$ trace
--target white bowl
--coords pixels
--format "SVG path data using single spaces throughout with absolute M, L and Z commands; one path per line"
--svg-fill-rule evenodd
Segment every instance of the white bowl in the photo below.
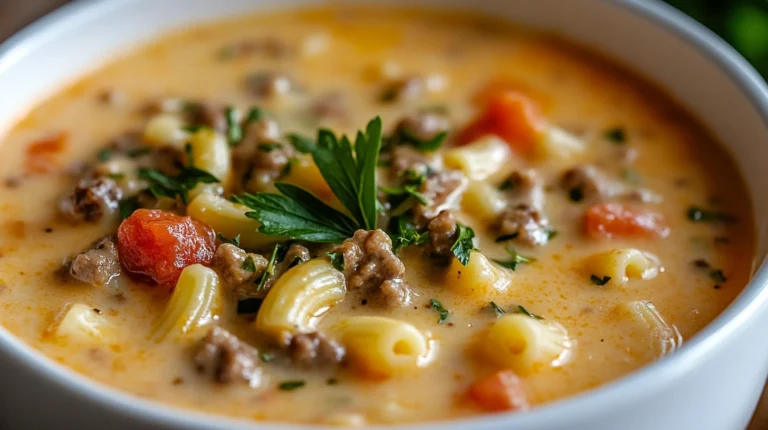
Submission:
M 675 10 L 655 0 L 422 0 L 398 1 L 402 3 L 462 8 L 485 12 L 530 26 L 551 30 L 609 55 L 662 86 L 700 118 L 733 153 L 749 185 L 759 234 L 757 262 L 762 262 L 768 250 L 768 195 L 759 192 L 766 183 L 768 159 L 768 91 L 763 80 L 736 52 L 706 29 Z M 746 427 L 768 373 L 768 341 L 763 332 L 768 323 L 767 269 L 761 267 L 736 301 L 718 318 L 673 355 L 606 386 L 520 414 L 504 414 L 413 426 L 438 429 L 639 429 L 737 429 Z M 115 54 L 173 28 L 208 19 L 261 9 L 320 3 L 312 0 L 108 0 L 71 4 L 33 24 L 0 46 L 0 134 L 6 130 L 32 105 Z M 21 343 L 6 331 L 0 329 L 0 428 L 150 429 L 155 428 L 212 429 L 252 428 L 265 429 L 292 428 L 296 426 L 230 420 L 149 402 L 97 384 L 57 364 Z M 397 0 L 364 0 L 393 3 Z

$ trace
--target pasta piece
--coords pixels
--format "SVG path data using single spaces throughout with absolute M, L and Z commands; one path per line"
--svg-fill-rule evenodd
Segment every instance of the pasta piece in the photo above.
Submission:
M 486 182 L 480 181 L 472 181 L 462 196 L 461 206 L 463 210 L 482 221 L 491 221 L 497 218 L 500 213 L 506 206 L 506 201 L 495 187 Z
M 221 185 L 225 187 L 230 176 L 231 166 L 231 158 L 229 145 L 225 137 L 221 134 L 209 128 L 202 128 L 193 134 L 189 141 L 192 151 L 192 162 L 195 167 L 206 171 L 214 176 L 219 180 L 221 184 L 198 184 L 190 193 L 192 198 L 206 190 Z
M 486 256 L 481 253 L 476 251 L 472 251 L 467 265 L 463 266 L 459 260 L 455 258 L 451 259 L 451 264 L 446 272 L 444 284 L 449 288 L 461 294 L 478 298 L 488 298 L 492 293 L 505 290 L 511 282 L 511 276 L 509 271 L 500 268 L 492 263 Z
M 289 270 L 281 276 L 269 291 L 260 308 L 255 324 L 257 330 L 268 335 L 279 344 L 287 344 L 293 334 L 306 333 L 315 331 L 318 316 L 332 306 L 342 301 L 347 293 L 343 274 L 337 270 L 327 261 L 319 259 L 313 259 Z
M 649 280 L 655 278 L 663 269 L 658 258 L 653 254 L 633 248 L 628 248 L 624 249 L 615 249 L 592 255 L 586 261 L 586 268 L 591 274 L 601 278 L 606 276 L 610 277 L 610 282 L 615 284 L 624 285 L 631 279 L 636 279 Z
M 291 162 L 290 167 L 285 176 L 280 179 L 280 181 L 290 183 L 296 185 L 309 191 L 323 201 L 329 202 L 335 198 L 333 193 L 325 181 L 316 165 L 310 156 L 302 156 L 294 158 Z
M 489 329 L 482 344 L 486 357 L 493 362 L 504 368 L 510 368 L 519 374 L 529 374 L 546 367 L 560 367 L 570 359 L 572 344 L 565 329 L 559 324 L 542 320 L 523 314 L 507 314 L 496 320 Z
M 497 173 L 507 168 L 509 163 L 513 160 L 513 155 L 508 145 L 502 140 L 495 136 L 487 136 L 465 146 L 452 148 L 447 150 L 444 155 L 444 162 L 446 167 L 460 170 L 465 173 L 470 180 L 479 181 L 485 180 Z
M 212 321 L 219 294 L 219 279 L 215 271 L 199 264 L 195 264 L 185 267 L 177 282 L 169 303 L 153 329 L 153 336 L 156 340 L 160 341 L 170 336 L 176 340 L 204 334 L 204 328 Z
M 571 158 L 583 153 L 585 149 L 585 145 L 583 141 L 563 130 L 553 126 L 548 126 L 545 132 L 540 136 L 538 144 L 536 146 L 536 153 L 541 158 L 552 158 L 562 160 L 570 160 Z
M 167 145 L 175 146 L 180 149 L 182 145 L 189 135 L 183 128 L 185 123 L 176 115 L 170 114 L 160 114 L 150 119 L 147 124 L 144 131 L 144 140 L 149 143 L 160 146 Z
M 124 197 L 135 195 L 146 188 L 146 184 L 138 179 L 137 168 L 137 163 L 133 159 L 126 157 L 122 157 L 116 156 L 106 162 L 100 164 L 95 168 L 96 174 L 107 176 L 118 182 L 123 192 Z
M 260 248 L 275 242 L 279 238 L 262 234 L 257 231 L 261 224 L 257 221 L 244 215 L 250 210 L 244 206 L 234 203 L 222 197 L 208 193 L 203 193 L 194 198 L 187 208 L 187 215 L 207 225 L 220 234 L 230 239 L 240 234 L 240 244 L 246 248 Z
M 55 336 L 61 338 L 65 338 L 79 343 L 88 344 L 97 344 L 106 342 L 113 328 L 103 315 L 97 310 L 90 306 L 80 303 L 70 305 L 53 329 Z
M 410 323 L 390 318 L 375 316 L 358 316 L 345 319 L 333 328 L 337 335 L 340 342 L 345 346 L 351 366 L 364 375 L 373 378 L 385 378 L 412 373 L 428 365 L 433 357 L 433 347 L 429 338 Z
M 631 321 L 634 326 L 641 330 L 640 338 L 652 342 L 660 358 L 678 349 L 682 344 L 683 340 L 681 335 L 676 326 L 667 324 L 667 323 L 652 303 L 648 301 L 629 301 L 616 306 L 613 310 L 613 316 L 627 321 Z M 635 337 L 636 333 L 630 332 L 629 337 Z

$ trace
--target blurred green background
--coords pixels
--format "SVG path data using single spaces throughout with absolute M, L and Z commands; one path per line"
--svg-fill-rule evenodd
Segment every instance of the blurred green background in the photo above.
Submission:
M 764 77 L 768 79 L 768 0 L 665 0 L 671 4 L 705 25 L 718 34 L 744 55 L 758 70 Z

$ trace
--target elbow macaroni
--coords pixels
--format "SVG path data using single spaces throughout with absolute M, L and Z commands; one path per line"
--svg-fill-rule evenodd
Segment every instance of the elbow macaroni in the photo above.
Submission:
M 508 145 L 501 139 L 495 136 L 486 136 L 470 144 L 460 147 L 452 148 L 446 151 L 444 155 L 444 163 L 446 167 L 460 170 L 465 173 L 468 178 L 473 181 L 482 181 L 508 168 L 508 164 L 513 160 L 513 155 Z
M 153 329 L 153 336 L 158 342 L 170 336 L 177 340 L 195 335 L 212 321 L 219 296 L 219 279 L 215 271 L 199 264 L 195 264 L 187 267 L 183 270 L 177 282 L 169 303 Z
M 649 340 L 654 343 L 659 356 L 662 357 L 678 349 L 682 344 L 683 340 L 681 335 L 676 326 L 668 324 L 652 303 L 648 301 L 629 301 L 616 306 L 613 310 L 613 316 L 632 323 L 635 329 L 639 328 L 641 332 L 638 337 Z M 630 331 L 629 336 L 633 338 L 636 333 Z
M 157 115 L 150 119 L 145 127 L 143 137 L 146 142 L 151 144 L 160 146 L 167 145 L 173 146 L 181 149 L 185 140 L 190 134 L 183 129 L 184 123 L 180 117 L 176 115 L 167 113 Z
M 583 141 L 563 130 L 553 126 L 549 126 L 540 138 L 536 149 L 537 155 L 541 158 L 552 158 L 562 160 L 569 160 L 585 151 L 585 146 Z
M 529 374 L 543 367 L 559 367 L 566 363 L 571 355 L 572 344 L 565 329 L 559 324 L 538 319 L 522 314 L 507 314 L 496 320 L 489 329 L 482 343 L 482 347 L 487 358 L 500 366 L 511 369 L 520 374 Z
M 465 296 L 470 296 L 478 298 L 486 298 L 494 292 L 505 290 L 511 282 L 510 272 L 502 269 L 495 265 L 484 255 L 476 251 L 472 251 L 467 265 L 464 267 L 458 259 L 452 258 L 450 266 L 446 272 L 444 282 L 447 287 Z
M 495 187 L 488 183 L 483 181 L 474 181 L 469 183 L 467 190 L 463 193 L 461 204 L 463 210 L 472 215 L 479 220 L 484 221 L 491 221 L 497 218 L 500 213 L 506 206 L 506 201 Z
M 341 343 L 345 346 L 351 365 L 364 375 L 374 378 L 384 378 L 411 373 L 428 365 L 433 357 L 433 345 L 428 337 L 411 324 L 390 318 L 374 316 L 359 316 L 345 319 L 333 328 Z
M 627 248 L 625 249 L 615 249 L 592 255 L 586 261 L 586 268 L 590 273 L 600 277 L 609 276 L 611 281 L 623 286 L 631 279 L 638 279 L 647 280 L 655 278 L 663 269 L 658 258 L 653 254 L 633 248 Z
M 327 261 L 319 259 L 313 259 L 289 270 L 281 276 L 269 291 L 260 308 L 255 324 L 257 330 L 270 336 L 273 340 L 282 345 L 287 343 L 293 334 L 310 332 L 315 331 L 318 315 L 343 300 L 346 294 L 345 280 L 343 274 L 337 270 Z
M 192 150 L 192 161 L 195 167 L 206 171 L 211 174 L 219 180 L 221 185 L 226 187 L 231 171 L 231 158 L 229 146 L 225 137 L 220 133 L 208 128 L 202 128 L 193 134 L 189 142 Z M 202 193 L 204 190 L 219 186 L 219 184 L 199 184 L 190 193 L 192 197 Z
M 65 338 L 79 343 L 88 344 L 93 344 L 106 343 L 108 336 L 114 329 L 104 316 L 92 307 L 81 303 L 71 304 L 60 319 L 53 330 L 56 337 Z
M 217 232 L 230 239 L 240 234 L 241 245 L 246 248 L 261 248 L 282 238 L 263 235 L 257 231 L 261 224 L 257 221 L 244 215 L 250 210 L 244 206 L 234 203 L 222 197 L 207 193 L 202 193 L 193 199 L 187 208 L 187 215 L 208 225 Z

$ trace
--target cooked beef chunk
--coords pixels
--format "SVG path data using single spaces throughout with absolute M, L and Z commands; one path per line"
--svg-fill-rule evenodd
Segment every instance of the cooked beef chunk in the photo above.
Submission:
M 261 378 L 261 369 L 259 365 L 259 356 L 257 350 L 222 328 L 214 327 L 203 341 L 201 346 L 194 358 L 199 371 L 211 375 L 217 382 L 224 383 L 239 381 L 247 382 L 252 386 L 258 385 Z
M 432 157 L 417 150 L 410 146 L 396 145 L 392 148 L 391 155 L 391 162 L 392 172 L 397 178 L 403 175 L 410 170 L 416 174 L 427 174 L 431 169 L 432 161 Z
M 450 211 L 444 210 L 429 222 L 427 228 L 429 232 L 430 248 L 430 252 L 436 257 L 442 260 L 449 261 L 454 256 L 451 248 L 456 240 L 458 231 L 457 223 L 454 216 Z
M 441 134 L 449 131 L 450 127 L 450 123 L 446 116 L 436 112 L 421 112 L 415 114 L 409 115 L 400 120 L 396 127 L 396 135 L 402 139 L 414 139 L 420 141 L 429 141 Z
M 296 152 L 292 145 L 275 142 L 280 138 L 280 131 L 277 122 L 268 119 L 252 122 L 246 129 L 244 138 L 233 151 L 233 159 L 235 174 L 240 178 L 246 189 L 256 192 L 262 191 L 284 172 Z
M 392 305 L 403 306 L 408 304 L 410 300 L 410 293 L 403 293 L 402 289 L 408 290 L 408 286 L 404 283 L 405 267 L 392 251 L 392 244 L 388 235 L 381 230 L 375 230 L 369 231 L 357 230 L 352 238 L 346 240 L 333 251 L 342 253 L 344 260 L 344 269 L 347 286 L 350 290 L 363 289 L 367 291 L 378 290 L 386 295 L 387 302 Z
M 110 216 L 118 211 L 119 203 L 123 193 L 117 183 L 112 179 L 105 177 L 98 177 L 94 178 L 85 178 L 80 180 L 71 194 L 62 200 L 59 208 L 62 215 L 73 221 L 77 221 L 96 222 L 106 216 Z
M 542 211 L 544 204 L 544 187 L 535 170 L 531 169 L 515 170 L 505 181 L 503 184 L 509 188 L 511 194 L 514 198 L 515 204 L 525 204 Z
M 313 100 L 310 107 L 310 112 L 313 117 L 321 119 L 328 118 L 345 119 L 349 114 L 344 102 L 345 100 L 342 92 L 331 92 L 318 97 Z
M 594 166 L 590 165 L 582 165 L 570 169 L 565 172 L 561 179 L 561 185 L 569 194 L 572 200 L 576 201 L 585 200 L 605 200 L 615 196 L 623 192 L 623 186 L 615 181 L 608 178 Z
M 290 92 L 293 86 L 290 78 L 284 74 L 272 72 L 259 72 L 249 76 L 247 82 L 248 87 L 253 94 L 260 98 L 272 98 Z
M 525 204 L 520 204 L 516 206 L 505 210 L 499 215 L 498 222 L 498 227 L 500 234 L 505 236 L 514 235 L 514 239 L 529 246 L 543 245 L 547 243 L 551 232 L 548 221 L 539 210 Z
M 275 277 L 293 267 L 308 261 L 310 260 L 311 256 L 309 249 L 302 245 L 293 243 L 286 252 L 283 258 L 275 269 Z
M 457 204 L 466 187 L 468 181 L 466 177 L 462 172 L 454 170 L 443 170 L 428 175 L 424 184 L 420 187 L 420 191 L 429 202 L 429 205 L 419 205 L 414 208 L 414 221 L 419 226 L 424 226 L 433 218 L 443 211 Z
M 263 297 L 266 292 L 266 288 L 261 291 L 256 291 L 254 284 L 261 276 L 268 264 L 267 259 L 260 255 L 256 254 L 247 253 L 242 249 L 232 244 L 226 243 L 220 245 L 215 252 L 210 266 L 218 273 L 223 285 L 224 289 L 232 291 L 237 299 L 241 300 L 258 297 Z M 246 264 L 248 257 L 254 265 Z
M 426 82 L 424 78 L 417 76 L 412 76 L 405 78 L 396 80 L 389 83 L 387 85 L 381 93 L 381 101 L 386 102 L 404 101 L 417 99 L 419 97 L 425 92 L 426 86 Z
M 205 102 L 196 104 L 194 109 L 189 109 L 190 123 L 204 125 L 210 127 L 219 132 L 226 132 L 227 128 L 227 122 L 224 107 Z
M 69 275 L 73 278 L 85 283 L 97 286 L 107 285 L 112 279 L 120 274 L 120 265 L 114 237 L 106 237 L 97 242 L 92 248 L 76 256 L 69 264 Z
M 341 362 L 345 355 L 345 351 L 344 347 L 332 339 L 327 338 L 318 332 L 300 334 L 292 337 L 288 349 L 288 354 L 294 364 L 306 368 L 310 368 L 337 364 Z

